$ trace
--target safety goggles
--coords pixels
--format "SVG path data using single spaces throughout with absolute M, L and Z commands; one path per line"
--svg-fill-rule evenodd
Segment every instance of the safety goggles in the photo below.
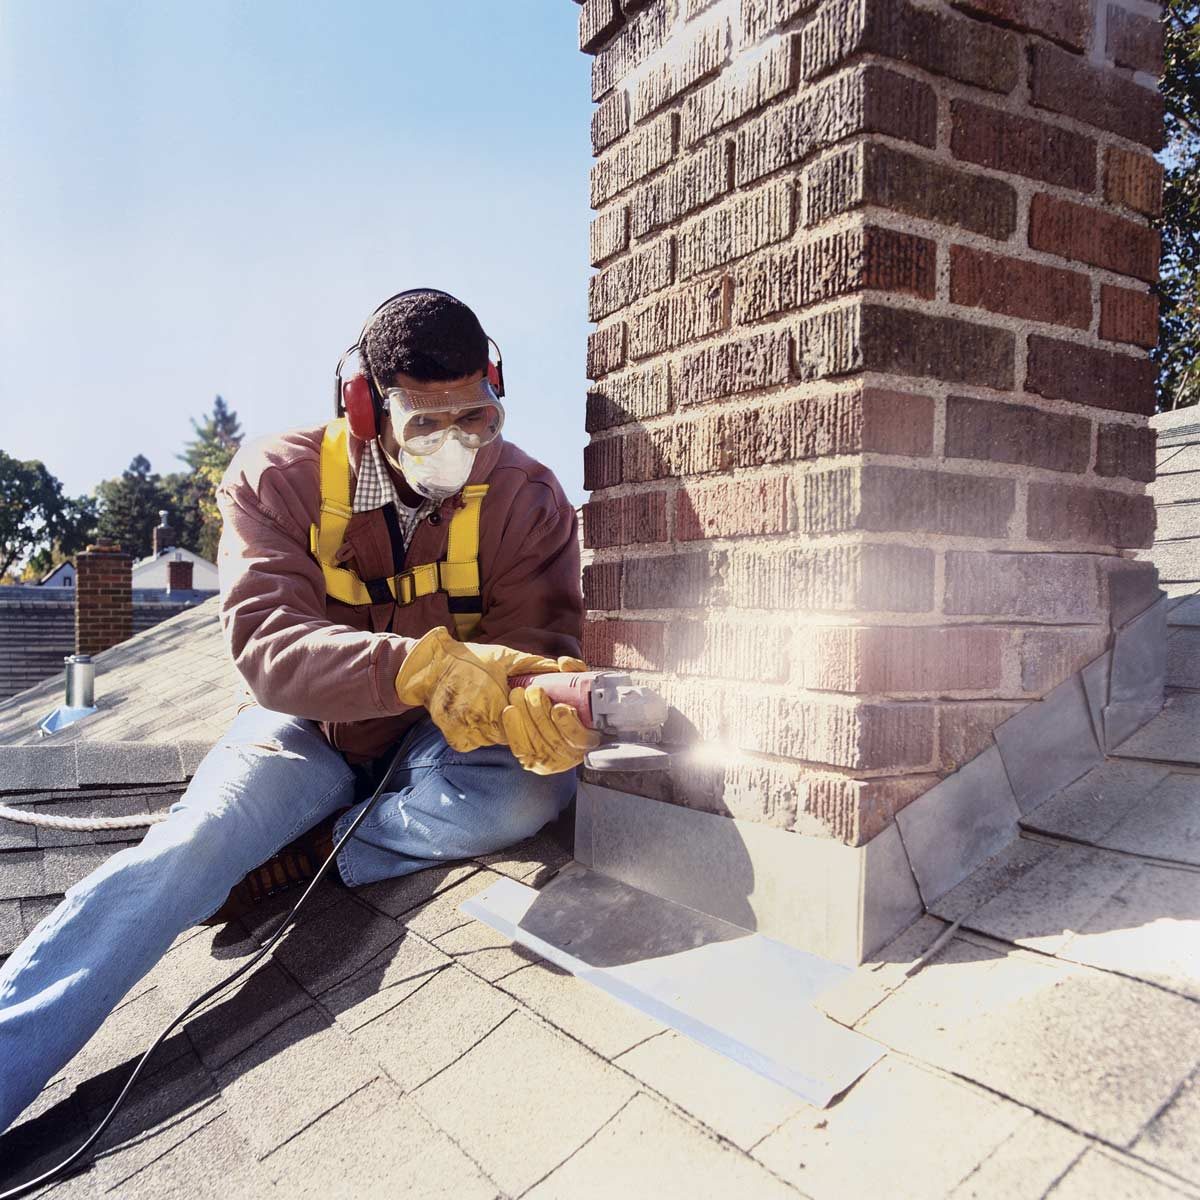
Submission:
M 395 387 L 386 389 L 384 394 L 392 429 L 401 447 L 411 455 L 428 455 L 438 450 L 452 433 L 468 448 L 475 449 L 494 441 L 499 435 L 504 422 L 504 410 L 489 381 L 483 380 L 445 390 L 419 390 Z

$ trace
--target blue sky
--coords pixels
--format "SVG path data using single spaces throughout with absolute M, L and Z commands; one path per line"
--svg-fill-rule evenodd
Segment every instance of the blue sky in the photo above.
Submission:
M 334 364 L 374 305 L 398 289 L 426 284 L 446 288 L 471 304 L 503 349 L 509 394 L 507 435 L 557 470 L 572 499 L 582 499 L 590 98 L 588 58 L 576 49 L 577 6 L 567 0 L 289 0 L 5 0 L 0 8 L 0 139 L 4 163 L 0 208 L 0 352 L 6 364 L 0 407 L 0 448 L 20 458 L 41 458 L 71 493 L 85 492 L 143 452 L 160 473 L 172 471 L 191 425 L 221 393 L 252 436 L 329 416 Z

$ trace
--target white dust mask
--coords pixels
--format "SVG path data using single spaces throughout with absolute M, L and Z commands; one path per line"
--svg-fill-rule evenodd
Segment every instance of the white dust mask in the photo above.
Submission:
M 452 429 L 440 447 L 431 453 L 420 455 L 402 449 L 399 467 L 408 483 L 420 495 L 431 500 L 444 500 L 458 493 L 467 482 L 477 454 L 477 449 L 467 447 L 460 439 L 457 429 Z

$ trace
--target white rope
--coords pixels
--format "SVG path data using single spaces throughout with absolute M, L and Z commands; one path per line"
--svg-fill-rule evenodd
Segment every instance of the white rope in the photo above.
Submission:
M 0 805 L 0 818 L 6 818 L 14 822 L 45 828 L 82 831 L 94 831 L 131 828 L 142 828 L 165 820 L 168 815 L 165 811 L 119 817 L 54 817 Z

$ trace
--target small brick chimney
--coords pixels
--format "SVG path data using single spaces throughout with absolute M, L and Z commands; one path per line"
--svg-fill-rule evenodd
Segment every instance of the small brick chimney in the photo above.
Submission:
M 159 516 L 159 525 L 152 532 L 152 552 L 156 557 L 165 550 L 176 544 L 177 534 L 175 529 L 168 523 L 168 512 L 160 509 Z
M 97 654 L 128 639 L 132 635 L 131 556 L 114 543 L 102 541 L 91 545 L 76 557 L 75 653 L 80 654 Z
M 193 587 L 193 562 L 180 558 L 168 562 L 168 592 L 191 591 Z

